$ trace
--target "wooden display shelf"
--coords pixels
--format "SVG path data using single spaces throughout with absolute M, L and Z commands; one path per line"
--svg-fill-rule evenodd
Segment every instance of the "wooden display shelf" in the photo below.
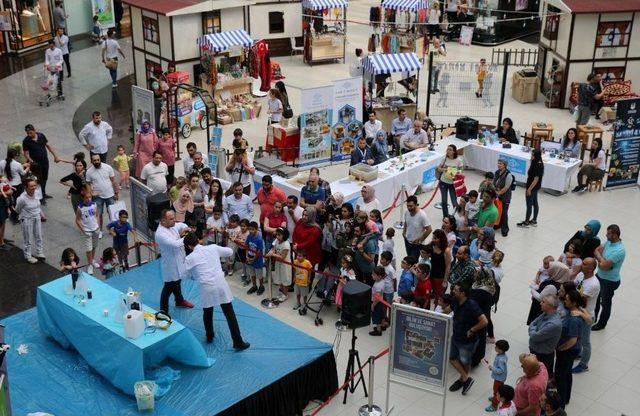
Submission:
M 326 35 L 318 38 L 312 38 L 311 43 L 311 58 L 309 62 L 311 64 L 317 62 L 344 59 L 344 35 Z M 335 41 L 339 39 L 339 43 Z

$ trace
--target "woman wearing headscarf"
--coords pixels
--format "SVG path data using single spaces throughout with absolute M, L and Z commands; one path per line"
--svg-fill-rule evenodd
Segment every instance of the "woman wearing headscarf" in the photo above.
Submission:
M 368 185 L 363 185 L 361 192 L 361 196 L 357 199 L 356 204 L 356 211 L 364 211 L 368 213 L 374 209 L 379 209 L 379 202 L 375 195 L 375 190 L 372 186 Z
M 334 193 L 329 197 L 328 202 L 325 208 L 328 217 L 339 217 L 341 213 L 341 209 L 344 202 L 344 197 L 343 193 L 338 191 Z
M 179 196 L 177 200 L 173 202 L 173 207 L 175 212 L 175 216 L 176 222 L 185 222 L 188 213 L 192 214 L 194 210 L 194 203 L 189 189 L 185 187 L 180 190 Z
M 563 253 L 569 251 L 569 245 L 573 243 L 575 240 L 579 240 L 582 244 L 581 260 L 590 257 L 594 257 L 594 252 L 596 248 L 600 246 L 601 242 L 598 236 L 601 227 L 601 223 L 597 220 L 593 219 L 588 221 L 583 230 L 578 231 L 566 242 Z
M 303 212 L 301 218 L 296 224 L 294 228 L 292 239 L 294 241 L 293 250 L 296 251 L 303 249 L 306 253 L 306 258 L 314 266 L 318 264 L 321 260 L 321 253 L 322 231 L 316 220 L 316 209 L 312 206 L 307 206 Z
M 548 272 L 549 278 L 540 284 L 537 290 L 531 288 L 532 300 L 527 322 L 527 326 L 542 313 L 540 303 L 540 299 L 554 290 L 550 289 L 545 289 L 549 286 L 553 286 L 557 291 L 563 283 L 573 280 L 572 279 L 571 269 L 563 263 L 556 261 L 549 262 Z
M 385 161 L 389 158 L 389 154 L 386 133 L 384 130 L 378 130 L 376 133 L 376 137 L 371 145 L 371 149 L 374 161 L 374 165 L 380 164 Z
M 156 151 L 158 147 L 158 138 L 155 131 L 147 120 L 143 120 L 140 128 L 136 134 L 134 142 L 134 149 L 133 154 L 136 159 L 136 171 L 135 176 L 139 177 L 144 166 L 152 160 L 154 151 Z

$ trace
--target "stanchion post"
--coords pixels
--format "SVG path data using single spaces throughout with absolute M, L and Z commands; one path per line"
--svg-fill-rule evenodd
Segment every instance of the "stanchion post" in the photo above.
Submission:
M 271 267 L 273 259 L 269 257 L 266 261 L 267 282 L 269 287 L 269 293 L 268 298 L 263 299 L 260 304 L 267 309 L 272 309 L 277 308 L 278 304 L 273 301 L 273 295 L 272 274 Z
M 373 403 L 374 370 L 375 356 L 370 356 L 368 360 L 369 368 L 369 383 L 370 389 L 368 399 L 368 403 L 360 407 L 358 412 L 358 416 L 381 416 L 383 413 L 381 408 Z
M 404 184 L 403 183 L 400 193 L 401 191 L 401 198 L 400 196 L 401 203 L 400 220 L 394 223 L 394 228 L 399 229 L 403 229 L 404 227 L 404 214 L 406 199 L 406 189 Z

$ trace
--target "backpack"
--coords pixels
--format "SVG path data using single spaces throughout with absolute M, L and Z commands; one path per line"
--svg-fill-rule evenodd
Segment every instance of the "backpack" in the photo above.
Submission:
M 511 191 L 515 191 L 517 186 L 516 181 L 516 180 L 515 176 L 511 173 L 509 172 L 510 176 L 511 174 L 512 180 L 511 187 Z

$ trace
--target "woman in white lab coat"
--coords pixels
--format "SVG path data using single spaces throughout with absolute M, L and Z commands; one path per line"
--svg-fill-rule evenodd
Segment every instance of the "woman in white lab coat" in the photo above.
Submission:
M 232 303 L 233 295 L 225 278 L 225 274 L 221 265 L 220 257 L 230 257 L 234 254 L 232 249 L 218 246 L 214 244 L 206 246 L 200 245 L 196 233 L 190 233 L 184 237 L 184 245 L 187 255 L 185 261 L 183 278 L 189 278 L 198 282 L 200 289 L 200 298 L 203 309 L 203 318 L 207 342 L 212 343 L 214 338 L 213 313 L 214 306 L 220 305 L 226 319 L 233 341 L 233 348 L 239 351 L 249 348 L 250 344 L 243 341 Z

